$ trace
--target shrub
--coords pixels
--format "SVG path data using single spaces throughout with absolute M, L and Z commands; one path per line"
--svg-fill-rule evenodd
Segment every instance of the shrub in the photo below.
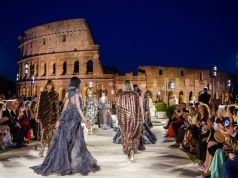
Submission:
M 176 105 L 171 105 L 167 106 L 166 110 L 166 114 L 168 118 L 171 118 L 173 116 Z
M 156 104 L 155 107 L 157 112 L 166 112 L 166 105 L 164 103 L 160 102 Z

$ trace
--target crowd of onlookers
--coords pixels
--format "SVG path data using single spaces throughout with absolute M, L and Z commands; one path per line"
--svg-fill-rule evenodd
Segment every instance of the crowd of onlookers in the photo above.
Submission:
M 199 98 L 199 102 L 182 103 L 174 105 L 175 108 L 172 117 L 170 117 L 167 124 L 164 128 L 168 129 L 167 136 L 176 138 L 176 143 L 170 146 L 174 148 L 179 148 L 182 150 L 197 156 L 198 163 L 194 167 L 202 172 L 202 177 L 209 176 L 213 178 L 234 178 L 238 177 L 238 104 L 232 104 L 222 105 L 210 104 L 210 97 L 205 89 L 205 92 L 201 93 Z M 4 96 L 0 96 L 0 150 L 5 150 L 10 147 L 19 148 L 26 146 L 31 140 L 36 140 L 39 135 L 39 125 L 36 118 L 37 112 L 37 97 L 25 98 L 13 98 L 9 100 L 4 100 Z
M 170 146 L 173 148 L 179 148 L 196 156 L 198 163 L 194 165 L 195 168 L 202 172 L 201 178 L 209 176 L 212 178 L 238 178 L 238 129 L 237 125 L 238 119 L 238 104 L 220 105 L 211 105 L 200 102 L 195 102 L 193 103 L 182 103 L 175 105 L 174 115 L 169 119 L 168 123 L 164 128 L 168 129 L 167 136 L 176 138 L 176 143 Z
M 24 147 L 32 140 L 37 140 L 38 132 L 38 124 L 35 119 L 36 114 L 37 110 L 36 111 L 37 105 L 37 98 L 13 98 L 6 100 L 4 99 L 4 95 L 1 95 L 0 98 L 0 150 L 3 151 L 10 147 L 19 148 Z

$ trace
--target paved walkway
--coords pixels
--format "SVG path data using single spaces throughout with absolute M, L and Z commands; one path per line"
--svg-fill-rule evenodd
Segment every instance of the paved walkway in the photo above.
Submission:
M 134 163 L 129 163 L 126 156 L 122 153 L 122 149 L 121 145 L 112 144 L 112 138 L 115 133 L 111 130 L 103 131 L 99 129 L 95 129 L 95 135 L 91 135 L 86 138 L 86 141 L 89 149 L 93 155 L 98 161 L 98 163 L 101 167 L 101 171 L 96 173 L 90 173 L 88 177 L 93 178 L 159 178 L 188 178 L 195 177 L 199 174 L 192 168 L 193 164 L 188 158 L 185 153 L 177 149 L 172 149 L 168 146 L 173 143 L 173 140 L 163 138 L 164 131 L 161 126 L 155 126 L 153 130 L 159 139 L 156 145 L 146 145 L 146 151 L 135 154 L 136 162 Z M 34 143 L 25 148 L 13 150 L 2 154 L 0 154 L 0 178 L 33 178 L 42 177 L 32 172 L 34 171 L 28 168 L 33 165 L 37 165 L 42 162 L 43 158 L 38 157 L 39 150 L 34 150 Z M 77 178 L 82 175 L 76 174 L 69 176 L 63 176 L 66 178 Z M 56 175 L 49 175 L 50 178 L 59 177 Z

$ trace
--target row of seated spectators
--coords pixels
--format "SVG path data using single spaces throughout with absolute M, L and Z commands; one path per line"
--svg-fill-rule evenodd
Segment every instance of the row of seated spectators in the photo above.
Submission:
M 0 150 L 4 151 L 10 147 L 19 148 L 24 147 L 29 143 L 31 139 L 36 140 L 37 140 L 38 130 L 38 125 L 36 121 L 35 120 L 37 100 L 28 101 L 30 100 L 17 99 L 13 99 L 15 100 L 10 100 L 0 101 Z
M 169 120 L 167 127 L 168 131 L 167 136 L 176 138 L 176 143 L 170 146 L 174 148 L 179 148 L 187 152 L 197 155 L 198 163 L 194 167 L 199 170 L 200 170 L 202 174 L 201 177 L 205 177 L 209 176 L 213 178 L 238 178 L 238 129 L 237 125 L 238 117 L 238 106 L 234 104 L 235 105 L 222 105 L 209 107 L 208 105 L 201 102 L 196 103 L 188 105 L 184 103 L 175 106 L 175 110 L 173 116 Z

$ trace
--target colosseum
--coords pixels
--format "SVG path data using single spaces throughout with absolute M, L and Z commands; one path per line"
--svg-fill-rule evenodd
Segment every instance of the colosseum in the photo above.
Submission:
M 50 23 L 35 27 L 25 31 L 24 35 L 18 38 L 19 42 L 20 58 L 18 62 L 17 83 L 17 91 L 18 95 L 23 96 L 39 95 L 40 92 L 43 91 L 46 80 L 50 79 L 54 81 L 56 90 L 59 94 L 60 100 L 64 98 L 69 80 L 73 76 L 77 76 L 82 80 L 81 90 L 84 94 L 88 87 L 89 83 L 93 83 L 95 92 L 106 89 L 110 99 L 121 88 L 124 80 L 131 80 L 133 84 L 138 84 L 142 91 L 151 90 L 154 101 L 159 94 L 161 100 L 166 102 L 168 97 L 168 92 L 173 92 L 178 98 L 182 96 L 184 101 L 188 101 L 193 96 L 198 97 L 198 93 L 205 87 L 214 88 L 214 96 L 223 101 L 227 100 L 228 93 L 227 80 L 234 81 L 233 75 L 218 72 L 215 81 L 210 75 L 210 70 L 204 70 L 175 67 L 151 66 L 139 66 L 137 74 L 130 73 L 120 74 L 113 72 L 105 72 L 105 68 L 101 65 L 100 52 L 100 46 L 95 44 L 88 25 L 84 19 L 71 19 Z M 168 84 L 173 82 L 174 88 L 168 88 Z M 25 66 L 29 66 L 27 72 Z

